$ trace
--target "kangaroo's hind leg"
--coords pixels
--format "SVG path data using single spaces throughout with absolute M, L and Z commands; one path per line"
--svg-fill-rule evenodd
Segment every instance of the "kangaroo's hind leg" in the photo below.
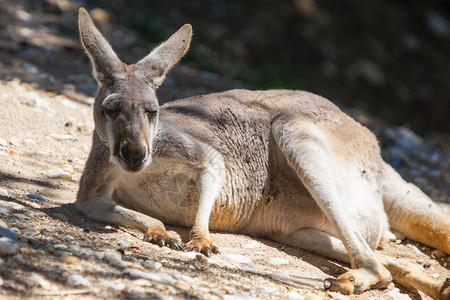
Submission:
M 281 113 L 272 121 L 272 134 L 276 142 L 285 156 L 289 165 L 294 169 L 300 179 L 326 216 L 330 223 L 330 231 L 336 233 L 348 253 L 348 257 L 346 261 L 350 261 L 353 269 L 333 280 L 325 282 L 333 290 L 337 290 L 345 294 L 360 293 L 372 287 L 386 287 L 392 280 L 390 273 L 377 259 L 347 211 L 342 196 L 345 192 L 341 185 L 344 175 L 329 148 L 326 139 L 315 125 L 308 122 L 291 113 Z M 328 246 L 324 244 L 311 249 L 316 252 L 332 258 L 344 259 L 342 247 L 337 251 L 333 251 L 332 247 L 327 251 L 320 253 L 319 249 Z

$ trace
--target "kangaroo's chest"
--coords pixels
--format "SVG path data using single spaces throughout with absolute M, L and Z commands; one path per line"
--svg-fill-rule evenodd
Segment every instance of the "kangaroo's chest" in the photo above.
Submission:
M 200 188 L 198 183 L 199 175 L 198 170 L 192 169 L 188 169 L 182 166 L 173 166 L 163 171 L 151 170 L 138 175 L 136 174 L 128 174 L 119 180 L 113 197 L 116 202 L 156 218 L 164 222 L 177 225 L 192 226 L 195 218 L 200 192 Z

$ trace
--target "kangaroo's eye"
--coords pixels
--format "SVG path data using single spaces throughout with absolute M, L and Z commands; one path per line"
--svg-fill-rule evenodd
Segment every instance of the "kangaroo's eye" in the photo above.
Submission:
M 120 108 L 119 107 L 116 107 L 112 108 L 104 108 L 104 110 L 105 114 L 111 117 L 113 117 L 117 116 L 120 112 Z

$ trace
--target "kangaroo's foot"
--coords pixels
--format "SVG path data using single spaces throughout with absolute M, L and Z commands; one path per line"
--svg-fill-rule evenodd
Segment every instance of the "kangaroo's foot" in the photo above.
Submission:
M 160 230 L 150 230 L 145 234 L 143 240 L 160 246 L 162 246 L 160 247 L 167 246 L 175 250 L 184 250 L 185 246 L 184 246 L 179 238 L 180 237 L 176 237 L 172 234 L 169 234 L 168 232 Z
M 192 234 L 191 241 L 186 244 L 185 251 L 190 251 L 199 252 L 203 254 L 208 257 L 211 257 L 211 253 L 215 254 L 219 254 L 220 252 L 217 246 L 214 245 L 210 240 L 207 234 L 195 233 L 197 234 Z
M 389 285 L 392 280 L 390 272 L 385 268 L 381 265 L 377 265 L 375 269 L 371 267 L 365 267 L 357 269 L 353 269 L 337 277 L 336 279 L 332 278 L 326 279 L 324 283 L 324 287 L 329 290 L 333 291 L 337 291 L 343 294 L 349 295 L 352 294 L 359 294 L 369 289 L 376 288 L 378 289 L 385 288 Z

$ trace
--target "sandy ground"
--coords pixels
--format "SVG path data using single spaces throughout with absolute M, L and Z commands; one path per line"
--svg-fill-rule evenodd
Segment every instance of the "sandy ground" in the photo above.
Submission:
M 348 297 L 323 291 L 323 279 L 341 274 L 348 266 L 307 252 L 289 247 L 267 240 L 226 233 L 212 233 L 212 239 L 221 250 L 221 254 L 216 255 L 207 261 L 200 259 L 193 253 L 185 253 L 155 246 L 142 241 L 142 234 L 131 229 L 119 228 L 90 221 L 76 211 L 73 206 L 79 181 L 90 146 L 91 133 L 93 129 L 91 98 L 81 96 L 77 102 L 66 96 L 41 91 L 28 84 L 16 81 L 0 82 L 0 136 L 2 143 L 0 153 L 0 205 L 8 209 L 0 217 L 9 229 L 17 233 L 20 244 L 14 256 L 3 257 L 0 273 L 3 283 L 0 289 L 0 294 L 9 298 L 28 296 L 37 297 L 82 297 L 93 298 L 124 297 L 131 298 L 141 296 L 158 295 L 164 297 L 203 299 L 249 299 L 242 295 L 265 299 L 325 299 L 329 298 L 346 299 L 428 299 L 422 294 L 407 291 L 398 286 L 392 285 L 387 289 L 369 291 L 361 295 Z M 433 259 L 430 248 L 408 241 L 398 244 L 392 243 L 384 250 L 398 257 L 406 257 L 426 267 L 430 275 L 442 279 L 450 275 L 447 258 Z M 165 273 L 178 280 L 158 283 L 147 279 L 137 279 L 126 270 L 130 268 L 143 271 Z M 112 263 L 100 255 L 110 251 L 121 254 L 120 263 Z M 74 284 L 70 279 L 73 274 L 80 275 L 88 281 L 83 284 Z M 178 232 L 187 242 L 188 228 L 169 228 Z M 46 201 L 31 199 L 25 195 L 30 193 L 45 197 Z M 54 249 L 66 250 L 71 255 L 62 254 Z M 142 280 L 149 281 L 143 285 Z

